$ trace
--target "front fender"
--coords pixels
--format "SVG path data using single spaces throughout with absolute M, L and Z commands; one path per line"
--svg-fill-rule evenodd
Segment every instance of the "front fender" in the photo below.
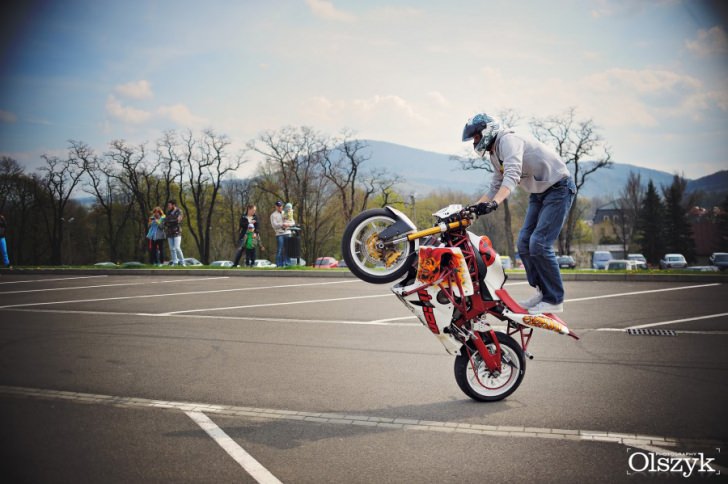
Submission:
M 406 234 L 411 233 L 417 230 L 417 228 L 411 220 L 402 212 L 390 206 L 386 206 L 385 210 L 389 211 L 396 220 L 396 222 L 381 232 L 379 235 L 380 240 L 385 241 L 399 237 Z

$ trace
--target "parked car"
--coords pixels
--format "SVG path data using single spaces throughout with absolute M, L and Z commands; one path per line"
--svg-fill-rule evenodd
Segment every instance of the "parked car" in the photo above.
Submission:
M 212 267 L 233 267 L 234 264 L 233 261 L 225 260 L 217 260 L 219 261 L 214 261 L 210 263 L 211 268 Z
M 291 266 L 306 266 L 306 260 L 302 258 L 289 258 L 289 262 L 288 265 Z
M 595 269 L 606 269 L 607 263 L 614 258 L 609 251 L 594 251 L 592 258 L 592 267 Z
M 344 261 L 343 259 L 339 261 L 337 265 L 338 268 L 346 268 L 348 267 L 345 260 Z
M 682 254 L 667 254 L 659 261 L 660 269 L 687 268 L 687 262 L 685 258 Z
M 644 269 L 644 270 L 648 269 L 648 267 L 646 259 L 643 254 L 628 254 L 628 255 L 627 259 L 636 263 L 636 268 L 639 269 Z
M 270 262 L 269 260 L 265 259 L 256 259 L 254 262 L 253 267 L 256 268 L 273 268 L 277 267 L 276 264 Z
M 720 269 L 716 266 L 712 265 L 709 265 L 705 266 L 688 266 L 685 270 L 700 272 L 718 272 L 719 270 Z
M 499 256 L 501 261 L 502 266 L 504 270 L 512 269 L 513 265 L 511 258 L 508 256 Z
M 184 258 L 184 262 L 185 266 L 202 266 L 203 264 L 198 260 L 194 258 L 190 257 L 186 258 Z
M 728 270 L 728 253 L 720 252 L 716 252 L 711 255 L 709 259 L 711 265 L 718 267 L 719 270 L 723 271 Z
M 320 257 L 315 260 L 314 267 L 317 268 L 336 268 L 338 264 L 338 260 L 332 257 Z
M 94 264 L 94 266 L 101 267 L 117 267 L 117 265 L 113 262 L 108 261 L 106 262 L 99 262 Z
M 576 268 L 576 263 L 573 257 L 568 255 L 557 256 L 557 262 L 559 266 L 559 268 L 567 268 L 572 269 Z
M 628 271 L 635 270 L 636 266 L 636 262 L 624 259 L 613 259 L 608 261 L 606 265 L 605 269 L 609 271 L 612 270 L 624 270 Z

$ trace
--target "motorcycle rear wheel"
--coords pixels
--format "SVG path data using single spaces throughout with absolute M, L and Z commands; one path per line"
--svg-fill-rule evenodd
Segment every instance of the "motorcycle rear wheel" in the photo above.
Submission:
M 416 255 L 413 242 L 405 240 L 395 244 L 389 243 L 384 245 L 380 248 L 374 247 L 378 240 L 377 235 L 397 221 L 392 213 L 384 209 L 372 209 L 363 212 L 350 221 L 345 230 L 342 240 L 342 254 L 350 271 L 359 278 L 370 283 L 380 284 L 393 282 L 405 275 L 414 262 Z
M 514 339 L 502 332 L 495 332 L 501 348 L 501 375 L 495 376 L 490 374 L 484 361 L 474 346 L 467 349 L 463 346 L 459 355 L 455 358 L 454 369 L 455 379 L 461 390 L 472 399 L 483 402 L 490 402 L 502 400 L 514 392 L 522 382 L 526 368 L 526 362 L 521 347 Z M 495 346 L 489 333 L 480 333 L 486 345 L 493 355 L 495 352 Z

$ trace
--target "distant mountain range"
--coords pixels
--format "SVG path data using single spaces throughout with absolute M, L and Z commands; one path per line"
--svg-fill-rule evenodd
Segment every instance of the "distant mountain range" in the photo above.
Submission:
M 480 194 L 486 189 L 492 175 L 484 171 L 462 171 L 457 162 L 450 159 L 450 155 L 425 151 L 387 142 L 367 140 L 367 154 L 372 157 L 366 164 L 371 167 L 385 168 L 390 172 L 400 174 L 405 180 L 400 188 L 406 192 L 413 192 L 424 195 L 434 190 L 445 189 L 457 189 L 467 193 Z M 613 163 L 610 169 L 601 169 L 593 174 L 582 187 L 580 194 L 587 197 L 617 198 L 625 185 L 631 172 L 639 173 L 645 186 L 650 179 L 659 188 L 671 184 L 673 177 L 672 173 L 621 163 Z M 716 195 L 728 193 L 728 169 L 697 179 L 688 179 L 688 192 L 701 190 L 711 195 L 710 200 L 717 199 Z

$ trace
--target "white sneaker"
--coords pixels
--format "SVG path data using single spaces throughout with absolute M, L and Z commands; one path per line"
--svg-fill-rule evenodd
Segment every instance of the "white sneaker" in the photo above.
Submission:
M 518 301 L 518 303 L 523 309 L 528 309 L 536 305 L 542 301 L 543 295 L 541 291 L 536 287 L 536 294 L 528 299 L 522 301 Z
M 556 304 L 552 304 L 542 301 L 537 304 L 529 308 L 529 313 L 533 315 L 549 313 L 559 313 L 563 312 L 563 303 Z

